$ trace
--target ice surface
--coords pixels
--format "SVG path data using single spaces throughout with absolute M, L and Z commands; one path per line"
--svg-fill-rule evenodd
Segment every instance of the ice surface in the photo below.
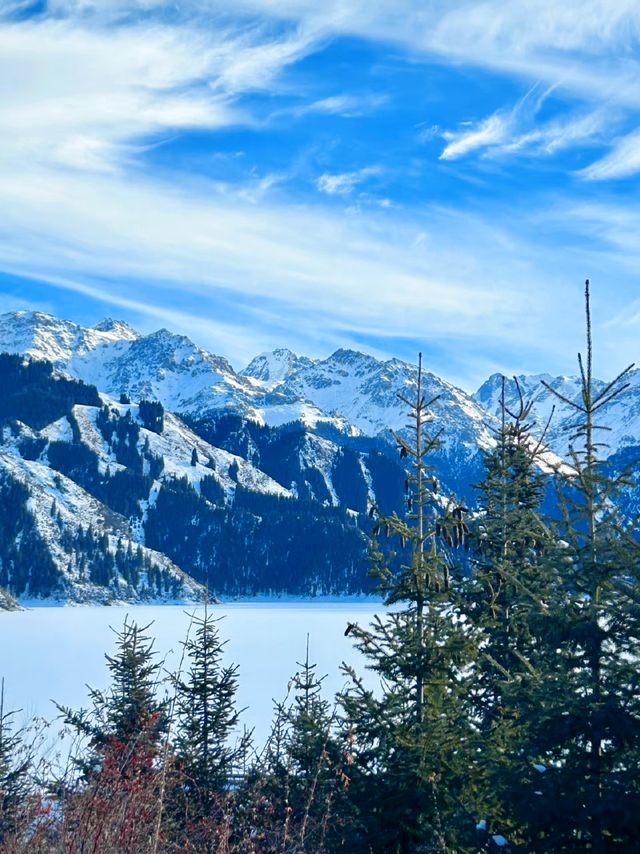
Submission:
M 51 699 L 73 708 L 88 707 L 86 685 L 96 688 L 107 688 L 108 678 L 104 654 L 114 652 L 115 637 L 110 627 L 121 629 L 125 616 L 141 625 L 153 623 L 148 633 L 156 639 L 155 647 L 169 669 L 176 668 L 194 607 L 166 605 L 162 606 L 94 607 L 39 607 L 19 612 L 0 612 L 0 678 L 5 677 L 6 707 L 23 709 L 18 719 L 28 719 L 35 714 L 52 720 L 57 714 Z M 225 618 L 218 624 L 222 637 L 228 640 L 225 650 L 226 659 L 239 665 L 238 707 L 248 707 L 242 717 L 243 724 L 255 729 L 256 743 L 260 746 L 267 738 L 272 717 L 273 700 L 284 700 L 289 679 L 299 670 L 298 662 L 304 659 L 307 633 L 310 637 L 310 657 L 317 665 L 317 675 L 328 674 L 323 684 L 328 698 L 344 686 L 345 680 L 339 669 L 342 660 L 354 665 L 372 687 L 376 684 L 375 676 L 365 672 L 365 661 L 343 632 L 349 621 L 367 625 L 383 605 L 370 601 L 241 602 L 211 606 L 216 614 Z M 57 724 L 51 730 L 53 738 L 61 727 Z

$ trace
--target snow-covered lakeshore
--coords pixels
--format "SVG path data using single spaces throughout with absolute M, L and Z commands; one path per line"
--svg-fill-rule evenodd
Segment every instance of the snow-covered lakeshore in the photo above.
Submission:
M 194 607 L 181 605 L 129 606 L 111 607 L 39 607 L 21 611 L 0 613 L 0 675 L 5 681 L 5 707 L 21 709 L 20 720 L 27 720 L 36 715 L 52 721 L 57 713 L 52 701 L 76 708 L 87 707 L 88 686 L 105 689 L 109 682 L 104 655 L 115 650 L 115 637 L 111 628 L 120 629 L 126 616 L 141 625 L 152 623 L 147 633 L 155 639 L 155 648 L 169 671 L 177 668 Z M 326 694 L 329 698 L 346 683 L 340 668 L 342 661 L 353 664 L 364 674 L 364 661 L 343 632 L 349 622 L 368 623 L 383 606 L 375 601 L 272 601 L 230 602 L 212 607 L 222 617 L 219 626 L 222 637 L 227 639 L 226 660 L 239 665 L 238 707 L 246 709 L 243 716 L 244 725 L 255 730 L 256 743 L 259 747 L 268 735 L 274 700 L 282 700 L 287 692 L 287 684 L 305 655 L 307 632 L 310 640 L 310 659 L 317 664 L 317 674 L 326 676 L 324 683 Z M 58 726 L 53 726 L 52 735 L 58 732 Z

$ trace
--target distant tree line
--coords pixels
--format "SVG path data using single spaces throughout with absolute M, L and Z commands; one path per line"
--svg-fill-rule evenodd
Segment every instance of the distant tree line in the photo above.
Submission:
M 17 419 L 35 429 L 40 429 L 62 417 L 70 414 L 74 405 L 99 406 L 101 402 L 97 389 L 93 386 L 54 375 L 52 363 L 27 359 L 22 356 L 0 353 L 0 387 L 2 391 L 0 398 L 0 423 Z

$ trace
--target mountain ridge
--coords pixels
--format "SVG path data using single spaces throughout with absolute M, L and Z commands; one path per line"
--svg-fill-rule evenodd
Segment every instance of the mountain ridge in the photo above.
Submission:
M 417 391 L 417 368 L 397 358 L 384 360 L 342 347 L 324 359 L 309 359 L 284 348 L 257 356 L 239 374 L 226 359 L 196 346 L 188 337 L 162 329 L 145 336 L 112 317 L 88 328 L 38 312 L 0 314 L 0 350 L 13 350 L 15 356 L 0 356 L 5 392 L 0 405 L 0 510 L 4 509 L 8 534 L 0 544 L 0 585 L 21 597 L 37 589 L 45 596 L 64 594 L 72 601 L 138 600 L 171 596 L 196 597 L 205 583 L 215 595 L 358 593 L 370 591 L 367 556 L 372 506 L 387 514 L 400 510 L 405 500 L 405 472 L 393 434 L 407 430 L 407 411 L 399 396 L 411 399 Z M 423 393 L 432 405 L 427 430 L 441 440 L 430 458 L 444 497 L 454 496 L 473 507 L 474 485 L 482 479 L 484 452 L 494 444 L 493 431 L 499 422 L 503 379 L 494 373 L 472 396 L 429 371 L 422 371 Z M 636 371 L 608 414 L 612 466 L 622 465 L 640 444 L 640 372 Z M 555 402 L 543 379 L 569 398 L 580 393 L 577 378 L 532 375 L 504 381 L 507 407 L 517 406 L 520 392 L 533 403 L 530 419 L 534 433 L 542 431 Z M 546 439 L 545 472 L 550 473 L 569 457 L 566 430 L 573 416 L 558 405 Z M 32 537 L 43 570 L 39 578 L 29 578 L 30 554 L 11 546 Z M 59 484 L 77 501 L 73 513 L 51 512 Z M 628 495 L 629 508 L 640 504 L 635 492 Z M 91 518 L 90 531 L 77 522 Z
M 159 400 L 167 410 L 196 418 L 214 417 L 223 412 L 233 412 L 258 423 L 277 427 L 298 420 L 312 429 L 323 423 L 352 435 L 385 436 L 404 427 L 405 411 L 397 396 L 416 388 L 417 367 L 394 357 L 384 361 L 354 349 L 340 348 L 324 359 L 306 357 L 285 348 L 259 354 L 238 372 L 224 356 L 213 354 L 194 344 L 189 337 L 161 329 L 144 336 L 123 321 L 106 318 L 90 328 L 40 312 L 18 311 L 0 315 L 0 350 L 51 361 L 59 373 L 91 384 L 114 398 L 123 393 L 134 400 Z M 452 450 L 469 454 L 490 447 L 500 411 L 501 374 L 491 375 L 472 395 L 427 370 L 422 373 L 426 396 L 435 399 L 432 413 L 435 427 Z M 523 395 L 532 405 L 530 421 L 533 433 L 540 436 L 554 408 L 546 439 L 551 450 L 566 460 L 571 411 L 542 384 L 542 379 L 569 399 L 579 396 L 579 377 L 533 374 L 516 377 Z M 640 369 L 630 373 L 629 386 L 613 405 L 605 420 L 611 454 L 640 442 Z M 519 397 L 515 379 L 505 379 L 507 407 L 514 408 Z M 605 384 L 596 379 L 597 389 Z

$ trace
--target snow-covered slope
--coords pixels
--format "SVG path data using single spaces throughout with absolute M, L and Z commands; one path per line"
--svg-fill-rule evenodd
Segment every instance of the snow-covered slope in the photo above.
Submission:
M 147 548 L 139 542 L 139 537 L 127 519 L 111 510 L 67 477 L 53 470 L 44 462 L 23 459 L 18 452 L 16 442 L 7 441 L 7 436 L 0 448 L 0 483 L 17 482 L 28 489 L 27 511 L 35 523 L 34 528 L 58 574 L 53 583 L 56 595 L 64 600 L 86 602 L 105 602 L 123 599 L 130 601 L 174 598 L 200 600 L 203 595 L 203 588 L 162 554 Z M 138 554 L 142 575 L 135 584 L 116 571 L 115 579 L 108 588 L 94 582 L 85 570 L 83 551 L 69 546 L 80 534 L 90 529 L 101 547 L 115 557 L 118 551 Z M 174 582 L 172 591 L 166 591 L 164 595 L 152 590 L 147 576 L 149 570 L 163 573 Z M 23 598 L 29 598 L 30 590 L 28 586 Z
M 40 313 L 18 312 L 0 316 L 0 350 L 31 355 L 52 361 L 59 371 L 97 386 L 99 390 L 117 398 L 124 392 L 133 400 L 158 399 L 168 410 L 200 418 L 230 410 L 258 422 L 275 426 L 298 420 L 312 427 L 324 421 L 350 434 L 381 435 L 402 428 L 406 420 L 406 407 L 398 398 L 398 393 L 415 393 L 417 368 L 397 359 L 382 361 L 356 351 L 339 350 L 325 360 L 312 360 L 282 349 L 257 356 L 240 374 L 225 360 L 198 347 L 188 338 L 163 330 L 142 337 L 125 324 L 107 320 L 90 329 Z M 444 442 L 457 447 L 486 447 L 492 440 L 485 425 L 486 413 L 468 394 L 431 374 L 425 373 L 425 393 L 438 399 L 433 408 L 434 426 L 443 430 Z
M 255 357 L 240 374 L 253 379 L 265 388 L 271 390 L 278 386 L 293 374 L 306 367 L 311 367 L 314 363 L 310 358 L 298 356 L 287 348 L 280 348 L 270 352 L 264 352 Z
M 384 435 L 391 431 L 401 431 L 407 423 L 407 405 L 400 399 L 399 394 L 410 400 L 416 396 L 418 373 L 416 367 L 397 359 L 381 361 L 357 351 L 340 349 L 327 359 L 302 368 L 290 376 L 282 386 L 282 391 L 292 396 L 309 400 L 327 415 L 340 417 L 367 436 Z M 466 446 L 471 451 L 489 447 L 492 441 L 486 412 L 467 393 L 428 372 L 423 372 L 423 391 L 427 400 L 435 399 L 430 409 L 433 423 L 432 432 L 441 432 L 444 445 Z
M 220 484 L 228 501 L 232 501 L 237 484 L 250 491 L 284 498 L 291 497 L 291 492 L 243 458 L 211 445 L 187 427 L 181 419 L 169 412 L 165 412 L 162 433 L 157 433 L 142 426 L 138 404 L 120 404 L 107 396 L 103 396 L 104 403 L 117 418 L 126 418 L 128 413 L 140 431 L 136 449 L 141 455 L 145 450 L 151 455 L 164 461 L 162 472 L 157 478 L 160 483 L 173 478 L 185 479 L 199 493 L 202 478 L 213 477 Z M 112 447 L 106 442 L 97 425 L 99 410 L 95 407 L 76 405 L 73 409 L 73 414 L 80 430 L 81 441 L 93 450 L 97 455 L 104 472 L 108 466 L 112 472 L 124 467 L 119 465 Z M 51 425 L 37 434 L 49 437 L 56 425 Z M 197 459 L 192 463 L 194 450 Z

